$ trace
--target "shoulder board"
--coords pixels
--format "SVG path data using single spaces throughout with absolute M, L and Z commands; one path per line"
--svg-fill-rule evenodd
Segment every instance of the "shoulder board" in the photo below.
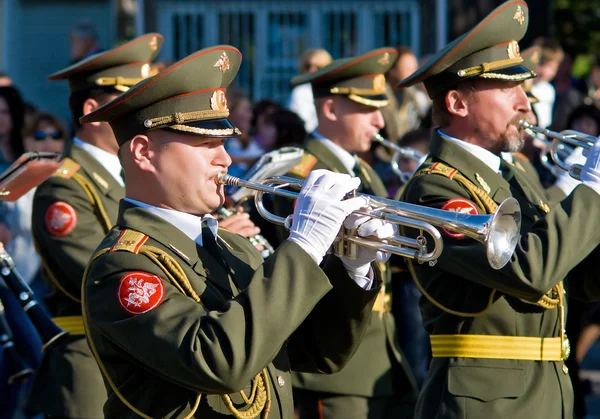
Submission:
M 137 254 L 142 245 L 148 240 L 148 236 L 142 233 L 138 232 L 134 230 L 125 229 L 119 236 L 117 240 L 113 245 L 110 250 L 110 252 L 122 251 L 126 251 Z
M 293 167 L 290 173 L 301 177 L 306 178 L 318 160 L 316 157 L 310 154 L 305 151 L 300 161 L 297 165 Z
M 72 176 L 81 166 L 73 160 L 67 157 L 63 159 L 61 166 L 54 172 L 53 176 L 61 177 L 68 179 L 72 177 Z
M 437 174 L 445 176 L 451 179 L 458 173 L 458 170 L 439 162 L 437 162 L 432 165 L 428 167 L 424 167 L 415 174 L 415 176 L 425 174 Z

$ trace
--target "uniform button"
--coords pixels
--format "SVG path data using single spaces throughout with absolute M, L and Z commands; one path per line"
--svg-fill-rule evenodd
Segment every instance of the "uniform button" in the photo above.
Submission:
M 285 381 L 283 377 L 282 376 L 278 376 L 277 379 L 277 381 L 280 387 L 283 387 L 285 385 Z
M 569 370 L 568 371 L 568 367 L 564 364 L 563 363 L 562 369 L 564 374 L 567 375 Z

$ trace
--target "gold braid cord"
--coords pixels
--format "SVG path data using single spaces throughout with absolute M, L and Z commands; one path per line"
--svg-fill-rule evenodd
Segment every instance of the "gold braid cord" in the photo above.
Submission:
M 439 162 L 430 167 L 419 170 L 411 179 L 404 189 L 406 192 L 410 183 L 419 176 L 427 174 L 435 174 L 444 176 L 456 181 L 468 190 L 473 200 L 479 207 L 484 209 L 487 214 L 491 214 L 497 211 L 499 205 L 484 190 L 478 187 L 472 182 L 456 170 Z M 408 259 L 407 262 L 409 270 L 420 292 L 433 304 L 440 309 L 450 314 L 465 317 L 479 317 L 486 313 L 491 307 L 495 294 L 497 290 L 493 289 L 488 300 L 488 304 L 482 311 L 475 313 L 469 313 L 456 311 L 448 308 L 437 301 L 429 294 L 425 290 L 418 278 L 412 260 Z M 545 295 L 538 301 L 535 304 L 546 309 L 551 309 L 560 304 L 561 300 L 559 299 L 562 282 L 552 288 L 549 292 L 552 296 Z
M 265 367 L 254 379 L 250 396 L 246 395 L 244 391 L 240 391 L 241 396 L 248 408 L 244 410 L 238 410 L 234 405 L 230 395 L 224 394 L 219 396 L 235 418 L 240 419 L 252 419 L 258 417 L 262 412 L 262 419 L 267 419 L 270 412 L 272 402 L 269 376 Z M 144 255 L 154 262 L 165 274 L 168 280 L 183 294 L 191 298 L 198 303 L 202 304 L 200 297 L 194 290 L 185 273 L 178 262 L 172 257 L 162 250 L 153 246 L 142 245 L 137 253 Z M 125 405 L 138 415 L 146 419 L 153 419 L 141 412 L 125 399 L 109 376 L 107 371 L 100 359 L 95 346 L 89 334 L 87 335 L 90 346 L 104 376 L 114 392 Z M 84 274 L 84 284 L 91 266 L 98 257 L 111 249 L 107 248 L 100 251 L 92 258 Z M 192 410 L 184 419 L 190 419 L 198 409 L 202 396 L 199 392 Z M 84 308 L 83 313 L 85 330 L 89 330 L 86 311 Z M 82 306 L 84 303 L 84 293 L 82 289 Z

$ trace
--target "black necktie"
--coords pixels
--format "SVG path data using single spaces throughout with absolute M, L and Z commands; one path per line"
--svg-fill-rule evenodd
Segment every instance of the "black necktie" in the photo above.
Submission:
M 223 256 L 223 252 L 221 248 L 218 244 L 215 236 L 208 226 L 205 223 L 202 228 L 202 247 L 220 264 L 228 271 L 228 267 Z
M 502 176 L 509 184 L 514 177 L 514 170 L 513 166 L 508 163 L 503 159 L 501 159 L 500 165 L 500 169 Z

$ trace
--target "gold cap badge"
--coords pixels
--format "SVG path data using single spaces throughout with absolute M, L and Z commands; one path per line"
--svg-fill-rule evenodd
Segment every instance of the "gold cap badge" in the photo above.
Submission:
M 213 66 L 215 68 L 219 68 L 219 69 L 223 74 L 228 70 L 230 69 L 230 62 L 229 58 L 225 52 L 224 51 L 217 61 Z
M 520 5 L 516 7 L 518 8 L 517 9 L 514 16 L 513 15 L 513 20 L 515 20 L 521 25 L 523 25 L 525 18 L 524 12 L 523 11 Z
M 376 61 L 381 65 L 388 65 L 390 62 L 390 54 L 387 52 L 386 52 Z
M 220 90 L 214 92 L 210 100 L 211 104 L 211 109 L 217 111 L 221 111 L 228 110 L 226 96 L 224 92 Z
M 155 51 L 156 51 L 158 47 L 158 43 L 157 38 L 153 36 L 150 40 L 148 44 L 150 50 Z
M 518 42 L 514 40 L 513 40 L 509 42 L 507 49 L 508 57 L 511 59 L 515 59 L 520 57 L 520 48 Z

